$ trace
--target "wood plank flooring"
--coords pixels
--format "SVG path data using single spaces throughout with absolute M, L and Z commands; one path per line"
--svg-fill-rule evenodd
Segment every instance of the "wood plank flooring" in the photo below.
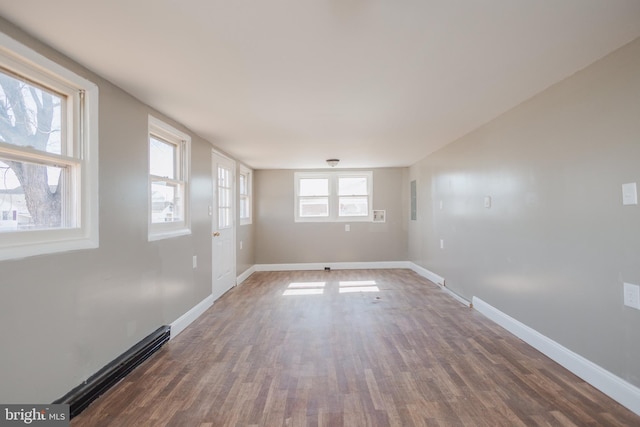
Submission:
M 476 312 L 460 304 L 435 285 L 409 270 L 354 270 L 287 272 L 258 272 L 219 299 L 203 316 L 73 420 L 71 426 L 196 426 L 616 426 L 640 426 L 640 418 Z

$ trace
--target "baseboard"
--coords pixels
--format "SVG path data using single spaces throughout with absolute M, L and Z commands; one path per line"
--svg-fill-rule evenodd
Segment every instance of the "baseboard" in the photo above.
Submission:
M 166 325 L 159 328 L 103 368 L 84 382 L 59 399 L 53 402 L 55 404 L 68 404 L 70 407 L 70 417 L 72 418 L 79 414 L 90 404 L 134 369 L 147 359 L 169 340 L 170 330 L 169 326 Z
M 432 272 L 427 269 L 416 264 L 412 262 L 410 262 L 409 268 L 418 274 L 437 284 L 444 286 L 445 284 L 445 279 L 442 277 Z
M 236 285 L 240 285 L 241 284 L 256 271 L 255 265 L 253 265 L 238 276 L 237 277 L 236 281 Z
M 504 313 L 478 298 L 473 297 L 473 307 L 482 314 L 570 371 L 633 412 L 640 415 L 640 389 L 592 362 L 577 354 Z
M 322 270 L 326 267 L 337 270 L 342 269 L 384 269 L 405 268 L 409 268 L 409 263 L 405 261 L 389 261 L 387 262 L 337 262 L 315 263 L 302 263 L 280 264 L 258 264 L 254 265 L 255 271 L 293 271 L 316 270 Z
M 213 295 L 210 295 L 181 316 L 173 322 L 172 322 L 170 326 L 171 330 L 170 337 L 172 339 L 174 338 L 200 316 L 209 308 L 214 304 Z
M 464 305 L 468 307 L 472 307 L 472 303 L 468 300 L 454 292 L 450 289 L 445 286 L 445 279 L 429 270 L 414 263 L 410 261 L 410 268 L 415 272 L 421 276 L 439 285 L 444 292 Z
M 462 304 L 466 306 L 471 308 L 473 307 L 472 302 L 466 299 L 445 286 L 442 286 L 442 290 L 450 296 L 455 299 Z

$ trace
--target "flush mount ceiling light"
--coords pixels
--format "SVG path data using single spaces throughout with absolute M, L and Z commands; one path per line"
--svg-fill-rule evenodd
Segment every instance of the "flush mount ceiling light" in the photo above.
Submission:
M 334 167 L 338 164 L 340 160 L 338 159 L 327 159 L 326 161 L 329 166 Z

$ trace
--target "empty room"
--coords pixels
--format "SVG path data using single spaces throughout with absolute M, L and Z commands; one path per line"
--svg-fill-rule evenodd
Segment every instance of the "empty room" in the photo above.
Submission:
M 145 426 L 640 426 L 640 210 L 637 185 L 640 180 L 640 2 L 633 0 L 446 0 L 172 1 L 0 0 L 0 425 Z

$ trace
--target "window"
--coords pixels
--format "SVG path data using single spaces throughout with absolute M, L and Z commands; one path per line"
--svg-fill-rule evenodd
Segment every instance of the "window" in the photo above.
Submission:
M 97 146 L 98 142 L 97 123 L 98 87 L 1 33 L 0 35 L 0 260 L 72 250 L 98 247 L 98 208 L 97 181 L 98 177 Z
M 222 165 L 218 165 L 217 181 L 218 205 L 218 230 L 230 229 L 233 225 L 232 213 L 233 211 L 233 201 L 232 192 L 233 186 L 232 182 L 233 176 L 233 171 L 228 167 Z
M 243 166 L 240 167 L 239 183 L 240 225 L 252 224 L 252 208 L 251 204 L 252 198 L 252 171 Z
M 295 212 L 295 218 L 297 222 L 324 221 L 372 221 L 372 172 L 366 171 L 364 172 L 299 172 L 295 173 L 295 193 L 296 197 Z
M 155 240 L 182 235 L 190 234 L 190 228 L 188 198 L 189 164 L 190 152 L 190 137 L 156 118 L 149 116 L 149 240 Z

